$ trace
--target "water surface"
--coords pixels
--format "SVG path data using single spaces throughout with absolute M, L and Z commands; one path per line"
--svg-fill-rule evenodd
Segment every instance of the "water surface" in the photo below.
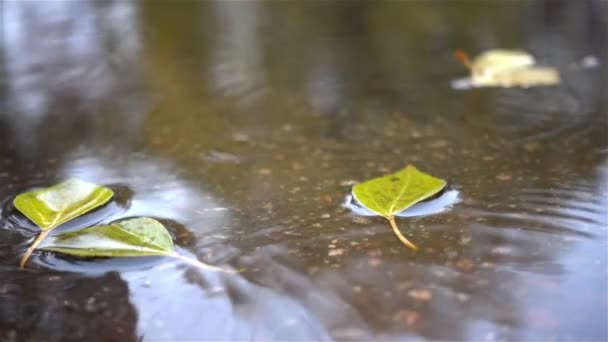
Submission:
M 278 2 L 188 1 L 163 2 L 7 1 L 2 4 L 3 26 L 0 113 L 0 341 L 317 340 L 607 340 L 608 121 L 606 88 L 608 84 L 606 1 L 462 1 Z M 235 275 L 204 272 L 165 258 L 90 260 L 37 252 L 24 271 L 17 271 L 18 261 L 38 230 L 15 212 L 10 203 L 17 193 L 75 176 L 114 188 L 117 200 L 78 222 L 85 225 L 145 214 L 163 221 L 174 235 L 180 252 L 209 263 L 246 271 Z M 409 163 L 450 182 L 462 200 L 449 211 L 430 216 L 398 219 L 404 233 L 421 248 L 417 254 L 403 247 L 383 218 L 357 216 L 340 206 L 353 183 L 397 170 Z M 564 80 L 559 87 L 455 90 L 449 84 L 467 72 L 451 55 L 456 48 L 475 54 L 492 48 L 522 48 L 534 54 L 541 63 L 559 67 Z M 596 68 L 580 68 L 578 62 L 589 55 L 600 61 Z

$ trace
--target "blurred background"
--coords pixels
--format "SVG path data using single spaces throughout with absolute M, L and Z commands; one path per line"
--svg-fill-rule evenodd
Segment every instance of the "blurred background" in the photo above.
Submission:
M 312 340 L 607 340 L 608 114 L 608 2 L 602 0 L 426 1 L 164 1 L 6 0 L 1 2 L 0 78 L 0 341 Z M 75 176 L 114 188 L 116 200 L 91 219 L 102 222 L 143 214 L 160 219 L 173 233 L 181 252 L 209 263 L 246 270 L 238 275 L 203 273 L 162 257 L 133 260 L 88 260 L 37 252 L 26 271 L 17 271 L 18 261 L 38 230 L 12 209 L 11 201 L 18 193 Z M 396 170 L 410 163 L 451 183 L 463 200 L 445 214 L 399 220 L 403 230 L 422 250 L 416 254 L 404 248 L 381 218 L 361 218 L 340 207 L 352 184 Z M 469 73 L 452 55 L 458 49 L 473 55 L 495 48 L 523 49 L 534 55 L 539 63 L 560 69 L 562 84 L 550 87 L 455 90 L 449 83 Z

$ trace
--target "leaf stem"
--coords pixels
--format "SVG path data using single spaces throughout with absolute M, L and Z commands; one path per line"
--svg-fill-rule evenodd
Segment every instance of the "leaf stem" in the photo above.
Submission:
M 469 69 L 472 69 L 472 64 L 467 54 L 464 52 L 460 50 L 458 50 L 454 52 L 454 56 L 461 62 Z
M 20 262 L 19 267 L 20 270 L 23 270 L 25 265 L 29 259 L 34 250 L 37 248 L 44 239 L 50 233 L 51 229 L 49 229 L 41 232 L 27 250 L 23 256 Z
M 180 260 L 192 266 L 194 266 L 200 269 L 215 271 L 220 272 L 233 274 L 237 272 L 236 271 L 224 269 L 224 268 L 219 267 L 207 264 L 202 262 L 197 259 L 190 258 L 179 254 L 177 253 L 171 253 L 166 255 Z
M 385 217 L 389 222 L 393 230 L 403 244 L 404 244 L 410 248 L 415 251 L 418 251 L 418 247 L 408 240 L 400 231 L 396 223 L 394 215 L 390 215 Z

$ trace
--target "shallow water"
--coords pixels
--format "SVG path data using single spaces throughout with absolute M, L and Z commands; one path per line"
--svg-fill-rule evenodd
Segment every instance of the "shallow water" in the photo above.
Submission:
M 3 22 L 0 136 L 0 341 L 273 340 L 607 340 L 608 117 L 606 88 L 608 84 L 606 3 L 601 1 L 408 2 L 233 2 L 223 1 L 137 2 L 123 0 L 107 2 L 63 1 L 4 2 Z M 117 194 L 115 202 L 73 223 L 72 227 L 143 215 L 159 218 L 173 233 L 180 252 L 211 264 L 245 270 L 237 275 L 200 271 L 166 258 L 87 260 L 36 252 L 25 271 L 17 271 L 18 260 L 38 230 L 9 205 L 16 193 L 74 176 L 113 187 Z M 409 163 L 450 182 L 462 200 L 449 211 L 431 216 L 398 219 L 402 230 L 422 249 L 416 254 L 402 246 L 382 218 L 356 216 L 341 206 L 353 183 L 399 169 Z M 451 54 L 458 48 L 474 54 L 495 47 L 522 48 L 532 52 L 542 64 L 558 66 L 564 79 L 560 87 L 452 90 L 450 82 L 467 74 Z M 579 68 L 577 63 L 591 55 L 601 64 L 593 68 Z

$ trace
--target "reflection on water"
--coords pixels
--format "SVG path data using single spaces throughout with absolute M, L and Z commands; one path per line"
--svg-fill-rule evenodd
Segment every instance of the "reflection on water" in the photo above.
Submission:
M 45 135 L 48 125 L 60 129 L 59 134 L 66 136 L 77 130 L 90 136 L 102 135 L 98 130 L 113 129 L 123 132 L 124 138 L 140 129 L 144 107 L 141 98 L 123 95 L 135 92 L 135 76 L 141 41 L 138 30 L 137 10 L 133 1 L 114 1 L 101 4 L 85 1 L 6 1 L 3 7 L 3 40 L 4 74 L 6 81 L 4 115 L 9 124 L 11 134 L 22 157 L 32 157 L 43 144 L 43 140 L 55 138 Z M 94 125 L 97 120 L 107 122 L 102 125 Z M 111 122 L 120 119 L 120 125 L 112 125 Z M 132 25 L 124 25 L 125 21 Z
M 2 51 L 0 133 L 0 341 L 139 340 L 398 340 L 417 339 L 476 340 L 605 340 L 607 307 L 608 171 L 606 130 L 607 40 L 606 2 L 588 1 L 482 2 L 261 2 L 7 1 L 2 8 L 6 32 L 0 47 Z M 13 211 L 9 201 L 19 192 L 74 176 L 110 186 L 117 191 L 117 201 L 66 228 L 140 215 L 158 217 L 174 235 L 179 252 L 209 263 L 245 271 L 235 274 L 204 272 L 165 258 L 86 260 L 39 252 L 26 271 L 17 271 L 17 262 L 37 229 Z M 398 169 L 410 163 L 451 182 L 462 200 L 450 210 L 429 216 L 400 218 L 400 226 L 422 248 L 418 254 L 405 249 L 382 219 L 354 215 L 340 205 L 352 184 Z M 496 47 L 528 49 L 545 64 L 557 65 L 564 74 L 563 85 L 548 88 L 451 90 L 450 82 L 464 71 L 451 55 L 456 48 L 474 53 Z M 595 56 L 600 63 L 594 70 L 570 67 L 585 56 Z

